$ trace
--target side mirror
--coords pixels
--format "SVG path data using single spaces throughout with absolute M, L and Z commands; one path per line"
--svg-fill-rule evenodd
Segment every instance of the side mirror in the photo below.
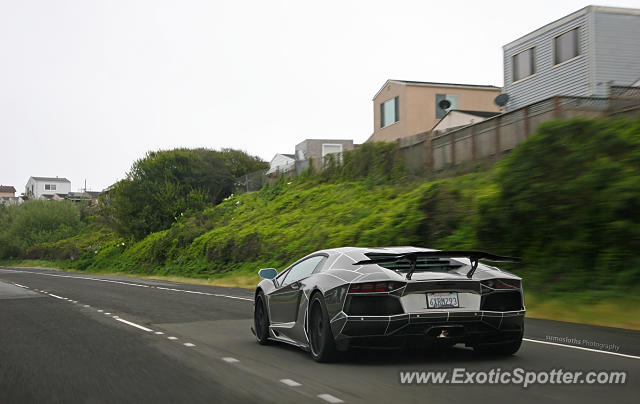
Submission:
M 272 268 L 265 268 L 259 270 L 258 273 L 259 276 L 264 279 L 274 279 L 277 275 L 278 274 L 276 269 Z

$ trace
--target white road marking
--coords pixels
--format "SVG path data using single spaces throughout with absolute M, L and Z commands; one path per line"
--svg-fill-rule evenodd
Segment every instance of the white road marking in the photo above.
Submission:
M 239 362 L 239 360 L 232 357 L 224 357 L 221 359 L 228 363 L 235 363 Z
M 13 284 L 15 285 L 22 288 L 29 289 L 29 287 L 16 283 Z
M 98 311 L 98 312 L 102 313 L 104 311 L 100 309 L 96 311 Z
M 193 347 L 196 345 L 192 343 L 185 343 L 182 345 L 189 347 Z
M 157 286 L 159 287 L 156 287 L 156 289 L 164 290 L 173 291 L 182 291 L 180 290 L 171 288 L 161 287 Z
M 168 338 L 167 336 L 167 339 L 172 340 L 177 340 L 178 338 L 173 336 L 169 336 Z
M 158 331 L 156 331 L 155 334 L 158 335 L 164 335 L 164 332 Z
M 149 288 L 171 291 L 186 293 L 228 298 L 253 302 L 254 298 L 251 298 L 212 293 L 180 289 L 170 288 L 140 284 L 104 279 L 79 276 L 74 276 L 53 274 L 41 273 L 30 271 L 23 271 L 7 269 L 9 271 L 39 275 L 87 280 L 93 281 L 104 282 L 119 284 L 130 286 Z
M 281 379 L 280 382 L 288 386 L 292 387 L 296 387 L 301 386 L 301 384 L 291 379 Z
M 125 320 L 122 319 L 118 317 L 114 317 L 114 319 L 121 322 L 148 332 L 152 332 L 153 330 L 150 329 L 138 324 Z
M 531 342 L 550 345 L 563 347 L 568 348 L 581 350 L 599 353 L 617 356 L 629 358 L 634 359 L 640 359 L 640 356 L 637 356 L 613 352 L 605 351 L 589 348 L 581 347 L 550 342 L 538 340 L 533 339 L 523 338 L 523 341 Z
M 103 314 L 107 315 L 111 315 L 111 313 L 107 312 Z
M 255 299 L 242 297 L 225 295 L 217 294 L 211 294 L 214 296 L 219 297 L 223 297 L 227 298 L 243 300 L 248 301 L 254 302 L 252 301 Z
M 78 276 L 61 275 L 53 274 L 41 273 L 30 271 L 24 271 L 7 269 L 7 270 L 15 272 L 23 273 L 27 273 L 39 275 L 56 277 L 71 278 L 88 280 L 104 282 L 114 283 L 132 286 L 149 288 L 148 285 L 125 282 L 98 278 L 94 278 Z
M 318 397 L 330 403 L 343 403 L 344 401 L 336 397 L 329 394 L 319 394 Z
M 64 298 L 56 295 L 54 294 L 50 294 L 49 292 L 49 296 L 51 296 L 58 299 L 64 300 Z

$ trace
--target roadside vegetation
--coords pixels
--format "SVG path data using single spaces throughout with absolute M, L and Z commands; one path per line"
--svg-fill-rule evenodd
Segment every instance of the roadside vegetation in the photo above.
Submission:
M 523 265 L 503 267 L 524 277 L 529 312 L 535 316 L 640 329 L 640 214 L 640 117 L 633 119 L 578 119 L 550 122 L 490 170 L 444 179 L 413 178 L 404 170 L 394 144 L 367 144 L 344 155 L 342 162 L 329 160 L 323 173 L 307 172 L 295 179 L 284 179 L 251 194 L 231 195 L 227 173 L 214 180 L 204 173 L 224 168 L 184 149 L 170 156 L 154 152 L 135 164 L 127 178 L 114 187 L 95 214 L 84 214 L 79 206 L 70 220 L 60 220 L 59 232 L 35 231 L 14 223 L 28 204 L 0 211 L 0 243 L 11 240 L 11 248 L 0 248 L 0 256 L 10 263 L 25 263 L 25 259 L 78 271 L 111 272 L 161 277 L 188 277 L 198 281 L 249 287 L 257 283 L 256 270 L 262 267 L 283 268 L 295 259 L 314 250 L 343 246 L 415 245 L 443 249 L 477 249 L 524 257 Z M 224 162 L 235 177 L 258 168 L 262 163 L 246 154 Z

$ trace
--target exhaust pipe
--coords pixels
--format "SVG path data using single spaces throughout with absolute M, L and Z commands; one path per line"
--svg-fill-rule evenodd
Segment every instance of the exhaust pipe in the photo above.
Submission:
M 425 330 L 425 334 L 430 337 L 433 337 L 437 339 L 443 339 L 459 337 L 464 335 L 464 327 L 459 325 L 453 326 L 437 326 L 431 327 Z

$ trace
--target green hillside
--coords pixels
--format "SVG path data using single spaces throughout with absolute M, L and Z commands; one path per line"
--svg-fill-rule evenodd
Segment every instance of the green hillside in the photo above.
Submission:
M 113 271 L 150 275 L 179 276 L 249 285 L 257 283 L 256 271 L 264 266 L 281 269 L 304 254 L 320 249 L 344 246 L 414 245 L 441 249 L 477 249 L 524 257 L 523 265 L 505 267 L 521 275 L 530 294 L 528 307 L 555 318 L 593 321 L 594 311 L 606 313 L 601 317 L 626 326 L 639 328 L 637 311 L 614 315 L 619 303 L 638 302 L 640 287 L 640 124 L 640 119 L 603 119 L 555 121 L 542 126 L 538 132 L 489 171 L 436 180 L 410 178 L 405 173 L 393 145 L 367 145 L 345 155 L 343 164 L 331 163 L 323 174 L 308 173 L 296 179 L 285 179 L 251 194 L 231 195 L 217 205 L 176 216 L 169 228 L 151 233 L 138 241 L 118 232 L 104 220 L 93 220 L 73 237 L 31 244 L 19 257 L 52 261 L 58 266 L 86 271 Z M 579 306 L 567 315 L 565 305 Z

